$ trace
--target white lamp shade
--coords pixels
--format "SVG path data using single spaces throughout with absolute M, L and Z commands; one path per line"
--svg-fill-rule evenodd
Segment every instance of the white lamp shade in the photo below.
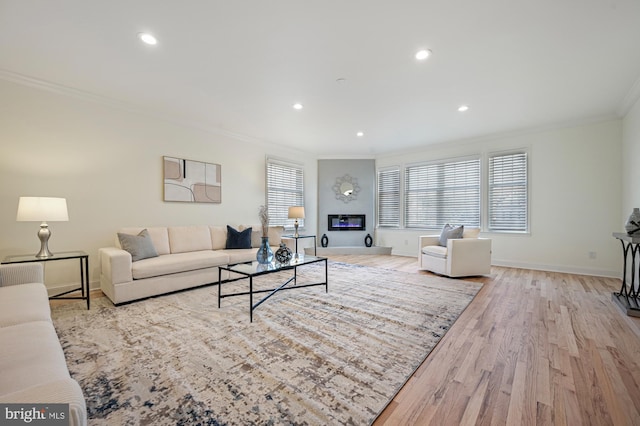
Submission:
M 66 199 L 64 198 L 40 197 L 20 197 L 18 207 L 16 221 L 34 221 L 38 222 L 59 221 L 68 221 L 68 215 Z
M 305 214 L 304 207 L 302 206 L 293 206 L 288 208 L 288 218 L 291 219 L 300 219 L 305 218 Z

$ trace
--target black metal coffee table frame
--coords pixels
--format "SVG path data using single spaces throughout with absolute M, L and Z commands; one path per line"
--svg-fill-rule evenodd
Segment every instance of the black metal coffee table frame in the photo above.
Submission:
M 273 262 L 269 264 L 259 264 L 256 262 L 228 265 L 219 267 L 218 288 L 218 308 L 221 308 L 221 299 L 223 298 L 244 295 L 249 295 L 250 319 L 251 323 L 253 319 L 253 311 L 264 302 L 280 290 L 286 290 L 297 289 L 316 286 L 325 286 L 326 292 L 328 292 L 328 271 L 327 258 L 311 256 L 299 255 L 286 264 L 280 264 Z M 324 262 L 324 267 L 325 277 L 324 282 L 297 285 L 297 268 L 302 266 L 320 262 Z M 249 279 L 249 291 L 226 294 L 221 294 L 222 284 L 222 270 L 242 275 Z M 293 270 L 293 276 L 277 287 L 272 289 L 266 289 L 254 290 L 253 282 L 253 278 L 286 270 Z M 253 295 L 260 293 L 270 293 L 255 303 L 253 303 Z M 287 287 L 292 281 L 294 286 Z

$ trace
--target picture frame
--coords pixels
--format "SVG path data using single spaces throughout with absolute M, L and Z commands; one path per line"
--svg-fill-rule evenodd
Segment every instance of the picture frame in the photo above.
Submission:
M 221 203 L 221 164 L 210 163 L 167 156 L 163 156 L 163 170 L 164 188 L 163 195 L 164 201 L 171 202 L 206 203 Z

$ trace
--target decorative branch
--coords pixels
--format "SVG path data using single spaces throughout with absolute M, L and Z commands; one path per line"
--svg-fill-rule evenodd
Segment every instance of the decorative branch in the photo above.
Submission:
M 261 205 L 259 211 L 259 217 L 261 222 L 262 230 L 262 236 L 267 238 L 268 234 L 269 220 L 268 207 L 265 205 Z

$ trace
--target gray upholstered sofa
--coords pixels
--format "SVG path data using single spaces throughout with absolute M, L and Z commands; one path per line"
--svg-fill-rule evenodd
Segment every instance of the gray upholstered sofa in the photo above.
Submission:
M 99 248 L 100 274 L 101 290 L 114 304 L 118 304 L 212 283 L 218 282 L 218 267 L 224 265 L 252 261 L 256 259 L 257 248 L 260 246 L 262 234 L 260 225 L 253 225 L 251 233 L 251 248 L 227 249 L 227 226 L 191 226 L 132 228 L 123 228 L 119 233 L 136 235 L 146 228 L 158 256 L 133 261 L 131 253 L 122 249 L 119 238 L 116 237 L 115 247 Z M 268 233 L 270 246 L 275 253 L 281 241 L 283 227 L 270 227 Z M 232 227 L 242 232 L 250 226 Z M 230 278 L 223 274 L 223 279 Z
M 64 354 L 52 321 L 47 291 L 43 283 L 43 266 L 38 263 L 0 265 L 0 403 L 16 403 L 33 404 L 62 403 L 69 404 L 69 425 L 87 425 L 87 415 L 84 395 L 78 383 L 70 377 Z

